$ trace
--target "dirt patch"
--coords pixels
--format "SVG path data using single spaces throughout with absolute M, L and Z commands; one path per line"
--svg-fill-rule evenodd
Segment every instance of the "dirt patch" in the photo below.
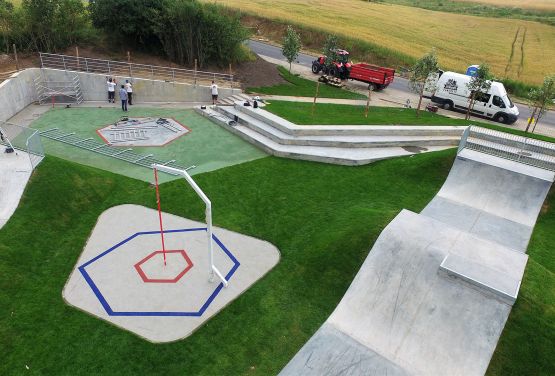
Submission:
M 286 83 L 288 82 L 278 73 L 277 66 L 264 60 L 257 56 L 255 61 L 244 62 L 237 66 L 235 73 L 237 80 L 241 82 L 242 88 L 253 87 L 271 86 Z

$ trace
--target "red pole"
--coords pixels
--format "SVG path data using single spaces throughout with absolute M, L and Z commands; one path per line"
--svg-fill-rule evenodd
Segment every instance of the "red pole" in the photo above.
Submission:
M 159 189 L 158 178 L 157 170 L 158 169 L 154 168 L 155 181 L 156 187 L 156 196 L 158 211 L 159 216 L 160 230 L 162 246 L 164 262 L 164 266 L 166 266 L 166 259 L 165 246 L 164 239 L 163 226 L 161 208 Z

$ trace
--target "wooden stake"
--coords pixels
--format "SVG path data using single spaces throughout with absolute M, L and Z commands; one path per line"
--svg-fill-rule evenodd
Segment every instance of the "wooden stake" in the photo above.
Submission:
M 229 65 L 229 72 L 231 84 L 230 85 L 233 93 L 233 82 L 232 75 L 233 77 L 232 68 L 231 62 Z
M 77 62 L 77 68 L 80 69 L 79 56 L 79 51 L 78 46 L 75 47 Z
M 15 43 L 13 45 L 14 56 L 16 64 L 16 70 L 19 71 L 19 67 L 17 51 Z
M 371 90 L 368 91 L 367 105 L 366 103 L 365 115 L 366 119 L 368 117 L 369 107 L 370 102 L 371 98 Z
M 127 51 L 127 58 L 129 64 L 130 62 L 130 51 Z
M 317 84 L 316 91 L 313 102 L 312 111 L 312 117 L 314 114 L 314 112 L 316 101 L 318 97 L 319 91 L 319 87 L 320 83 L 318 80 Z
M 194 62 L 194 84 L 196 87 L 197 83 L 197 59 L 195 59 Z

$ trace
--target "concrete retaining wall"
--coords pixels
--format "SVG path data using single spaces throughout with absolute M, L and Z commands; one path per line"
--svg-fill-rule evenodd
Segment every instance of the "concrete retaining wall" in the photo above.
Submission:
M 135 78 L 131 80 L 134 87 L 133 100 L 138 104 L 142 102 L 211 102 L 210 87 L 204 86 L 169 82 L 157 80 L 139 79 Z M 6 121 L 30 104 L 37 100 L 35 87 L 33 79 L 42 73 L 40 68 L 30 68 L 16 73 L 0 84 L 0 121 Z M 55 81 L 69 81 L 75 73 L 79 75 L 82 92 L 85 101 L 107 101 L 106 75 L 81 72 L 69 72 L 61 70 L 49 69 L 42 69 L 43 73 L 48 80 Z M 220 87 L 219 94 L 221 98 L 240 93 L 239 89 L 224 88 Z M 115 77 L 119 85 L 129 77 Z M 120 96 L 116 95 L 116 101 Z
M 10 79 L 6 80 L 0 84 L 0 121 L 6 121 L 30 104 L 36 101 L 36 92 L 33 79 L 40 71 L 38 68 L 31 68 L 13 74 Z
M 133 83 L 133 101 L 140 102 L 211 102 L 211 94 L 209 86 L 195 86 L 190 84 L 166 82 L 166 81 L 142 79 L 125 77 L 114 77 L 119 86 L 124 83 L 127 78 Z M 80 82 L 85 101 L 107 101 L 107 80 L 105 75 L 81 72 L 69 72 L 64 70 L 44 69 L 44 72 L 48 80 L 55 81 L 61 81 L 70 80 L 75 73 L 79 75 Z M 220 87 L 219 92 L 220 97 L 226 97 L 240 92 L 239 89 L 224 88 Z M 116 93 L 116 101 L 120 98 Z

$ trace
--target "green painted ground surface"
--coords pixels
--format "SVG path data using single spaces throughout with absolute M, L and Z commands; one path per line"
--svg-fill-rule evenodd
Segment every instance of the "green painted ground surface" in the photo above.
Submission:
M 151 153 L 160 160 L 169 160 L 174 159 L 182 166 L 198 166 L 189 172 L 196 174 L 252 160 L 266 156 L 263 152 L 208 120 L 198 115 L 192 110 L 170 109 L 140 108 L 133 107 L 127 114 L 132 117 L 146 117 L 151 116 L 172 117 L 193 131 L 177 139 L 163 147 L 132 147 L 135 152 L 146 155 Z M 119 120 L 123 113 L 119 108 L 53 108 L 32 123 L 31 127 L 43 130 L 56 127 L 68 132 L 73 132 L 84 138 L 93 137 L 97 141 L 102 142 L 96 130 Z M 129 163 L 44 138 L 42 138 L 46 153 L 76 162 L 146 181 L 152 181 L 152 171 L 143 167 L 136 166 Z M 161 174 L 162 181 L 168 181 L 176 178 L 165 174 Z

